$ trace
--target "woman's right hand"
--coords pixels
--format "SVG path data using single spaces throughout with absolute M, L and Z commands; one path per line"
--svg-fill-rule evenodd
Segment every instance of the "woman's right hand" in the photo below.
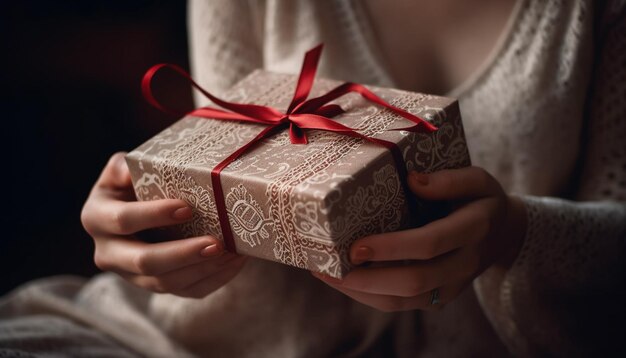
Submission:
M 139 240 L 133 235 L 143 230 L 183 223 L 192 218 L 192 210 L 183 200 L 167 199 L 148 201 L 136 201 L 128 168 L 124 159 L 124 153 L 116 153 L 110 159 L 93 188 L 82 210 L 81 220 L 88 233 L 93 237 L 95 244 L 94 262 L 101 270 L 115 272 L 133 284 L 148 290 L 160 293 L 169 293 L 185 297 L 201 298 L 216 290 L 231 280 L 241 269 L 246 261 L 245 257 L 224 251 L 221 242 L 210 236 L 204 236 L 158 243 L 147 243 Z

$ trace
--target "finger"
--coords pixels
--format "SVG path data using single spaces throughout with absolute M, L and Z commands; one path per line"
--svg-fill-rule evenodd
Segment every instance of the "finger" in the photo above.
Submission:
M 491 227 L 490 212 L 491 207 L 488 198 L 472 202 L 441 219 L 434 221 L 419 228 L 380 234 L 369 236 L 358 240 L 353 243 L 350 250 L 350 260 L 357 265 L 367 261 L 390 261 L 411 259 L 418 260 L 424 260 L 431 259 L 464 246 L 474 244 L 487 235 Z
M 416 309 L 425 310 L 437 310 L 442 308 L 449 302 L 455 298 L 467 287 L 468 283 L 464 282 L 452 284 L 437 288 L 436 294 L 434 290 L 412 297 L 404 297 L 366 293 L 353 290 L 323 281 L 330 286 L 359 302 L 384 312 L 392 312 L 412 310 Z
M 159 276 L 154 276 L 127 274 L 122 274 L 123 277 L 137 286 L 158 293 L 172 293 L 183 290 L 197 283 L 202 280 L 215 274 L 220 271 L 229 269 L 234 266 L 238 266 L 242 256 L 225 252 L 224 254 L 206 261 L 187 266 L 177 270 L 171 271 Z
M 173 293 L 179 296 L 193 298 L 202 298 L 215 291 L 233 279 L 241 270 L 248 258 L 244 256 L 240 256 L 229 265 L 229 267 L 214 274 L 202 280 L 191 286 L 179 291 Z
M 498 182 L 489 174 L 484 169 L 477 167 L 467 167 L 467 168 L 443 170 L 428 174 L 423 173 L 411 172 L 408 180 L 409 188 L 420 198 L 430 200 L 450 200 L 473 199 L 500 194 L 503 192 Z
M 198 237 L 152 244 L 134 240 L 114 237 L 101 239 L 96 241 L 95 260 L 97 266 L 103 270 L 153 276 L 162 274 L 204 261 L 208 258 L 220 255 L 224 251 L 221 242 L 210 236 Z
M 116 189 L 132 187 L 130 173 L 125 160 L 126 152 L 118 152 L 113 154 L 106 165 L 96 183 L 96 186 L 112 189 Z
M 103 194 L 94 194 L 95 196 L 86 206 L 83 219 L 85 228 L 94 236 L 101 235 L 129 235 L 147 229 L 178 224 L 188 221 L 193 217 L 193 211 L 185 201 L 177 199 L 164 199 L 148 201 L 136 201 L 126 202 L 110 198 Z
M 473 255 L 473 249 L 464 248 L 441 257 L 431 260 L 420 262 L 413 262 L 409 264 L 392 266 L 357 268 L 351 272 L 342 280 L 325 277 L 319 277 L 324 281 L 360 292 L 405 297 L 413 297 L 454 281 L 470 278 L 481 266 L 477 255 Z

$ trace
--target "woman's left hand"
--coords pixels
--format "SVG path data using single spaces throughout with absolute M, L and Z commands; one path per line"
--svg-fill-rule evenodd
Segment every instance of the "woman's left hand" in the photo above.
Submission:
M 420 199 L 451 202 L 456 209 L 447 216 L 418 228 L 369 236 L 355 241 L 350 248 L 350 260 L 357 265 L 367 262 L 387 262 L 363 267 L 357 267 L 342 280 L 332 278 L 318 274 L 313 274 L 329 285 L 360 302 L 383 311 L 395 311 L 439 308 L 453 299 L 480 274 L 491 265 L 499 265 L 506 270 L 517 256 L 526 230 L 526 214 L 524 205 L 519 198 L 507 195 L 497 181 L 482 168 L 470 167 L 462 169 L 444 170 L 430 174 L 410 173 L 408 180 L 411 191 Z

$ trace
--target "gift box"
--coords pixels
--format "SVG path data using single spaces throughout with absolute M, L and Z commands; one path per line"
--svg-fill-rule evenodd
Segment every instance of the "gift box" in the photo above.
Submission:
M 220 195 L 230 229 L 231 250 L 238 253 L 278 262 L 340 278 L 346 275 L 351 268 L 348 258 L 349 247 L 354 240 L 375 233 L 389 232 L 416 225 L 415 211 L 407 194 L 404 174 L 388 148 L 358 137 L 321 130 L 306 130 L 306 144 L 294 144 L 287 127 L 260 140 L 235 158 L 219 172 Z M 242 148 L 268 126 L 263 124 L 197 117 L 193 113 L 184 117 L 128 154 L 126 158 L 138 200 L 152 200 L 164 198 L 182 199 L 193 208 L 193 220 L 177 227 L 172 239 L 210 234 L 224 241 L 212 172 L 224 159 Z M 385 140 L 396 145 L 407 169 L 426 173 L 449 168 L 457 168 L 470 165 L 458 103 L 453 99 L 392 89 L 366 86 L 373 92 L 387 102 L 422 118 L 439 128 L 431 132 L 393 130 L 415 124 L 386 108 L 372 103 L 357 94 L 347 94 L 331 102 L 344 110 L 331 119 L 368 137 Z M 232 87 L 223 97 L 231 102 L 257 104 L 285 110 L 289 104 L 299 76 L 266 72 L 257 70 Z M 312 96 L 325 94 L 341 83 L 326 79 L 316 79 L 311 91 Z M 426 216 L 427 205 L 416 216 Z

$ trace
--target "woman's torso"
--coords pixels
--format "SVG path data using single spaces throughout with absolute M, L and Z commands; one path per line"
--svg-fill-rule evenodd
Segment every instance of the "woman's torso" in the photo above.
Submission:
M 385 57 L 387 52 L 400 52 L 403 44 L 411 45 L 410 37 L 402 35 L 403 41 L 388 49 L 377 41 L 395 34 L 376 33 L 376 28 L 384 25 L 369 18 L 376 10 L 356 1 L 297 1 L 270 0 L 263 2 L 190 2 L 193 64 L 200 83 L 213 81 L 220 74 L 209 70 L 210 66 L 202 63 L 204 51 L 212 51 L 210 39 L 221 30 L 205 20 L 210 16 L 249 16 L 251 24 L 242 24 L 242 37 L 253 33 L 259 51 L 227 53 L 228 47 L 220 47 L 222 61 L 237 64 L 236 56 L 259 56 L 258 62 L 270 71 L 298 73 L 303 52 L 323 41 L 326 47 L 320 70 L 321 76 L 385 86 L 423 87 L 443 91 L 453 89 L 450 94 L 459 98 L 473 164 L 487 168 L 509 191 L 541 195 L 557 195 L 574 169 L 583 119 L 583 104 L 590 71 L 591 29 L 591 1 L 575 2 L 520 0 L 515 5 L 498 9 L 501 17 L 492 23 L 492 31 L 501 33 L 482 39 L 452 37 L 446 45 L 426 47 L 437 53 L 423 59 L 420 53 L 409 52 L 409 57 L 397 63 Z M 405 338 L 405 352 L 413 352 L 418 345 L 435 356 L 445 340 L 464 339 L 457 348 L 461 352 L 472 344 L 472 338 L 496 340 L 471 291 L 438 313 L 420 315 L 409 312 L 404 314 L 383 314 L 360 305 L 322 285 L 307 274 L 272 263 L 253 261 L 235 281 L 205 299 L 197 301 L 157 295 L 151 301 L 151 314 L 169 334 L 198 351 L 252 352 L 256 355 L 286 354 L 290 356 L 335 352 L 344 345 L 362 348 L 372 344 L 389 327 L 395 327 L 392 334 Z M 479 42 L 484 39 L 467 61 L 457 58 L 464 53 L 456 47 Z M 441 65 L 445 70 L 441 77 L 427 73 L 442 56 L 456 57 Z M 408 79 L 401 78 L 414 61 L 420 64 Z M 319 340 L 320 332 L 333 339 Z M 421 60 L 430 69 L 422 71 Z M 442 77 L 447 83 L 438 86 Z

